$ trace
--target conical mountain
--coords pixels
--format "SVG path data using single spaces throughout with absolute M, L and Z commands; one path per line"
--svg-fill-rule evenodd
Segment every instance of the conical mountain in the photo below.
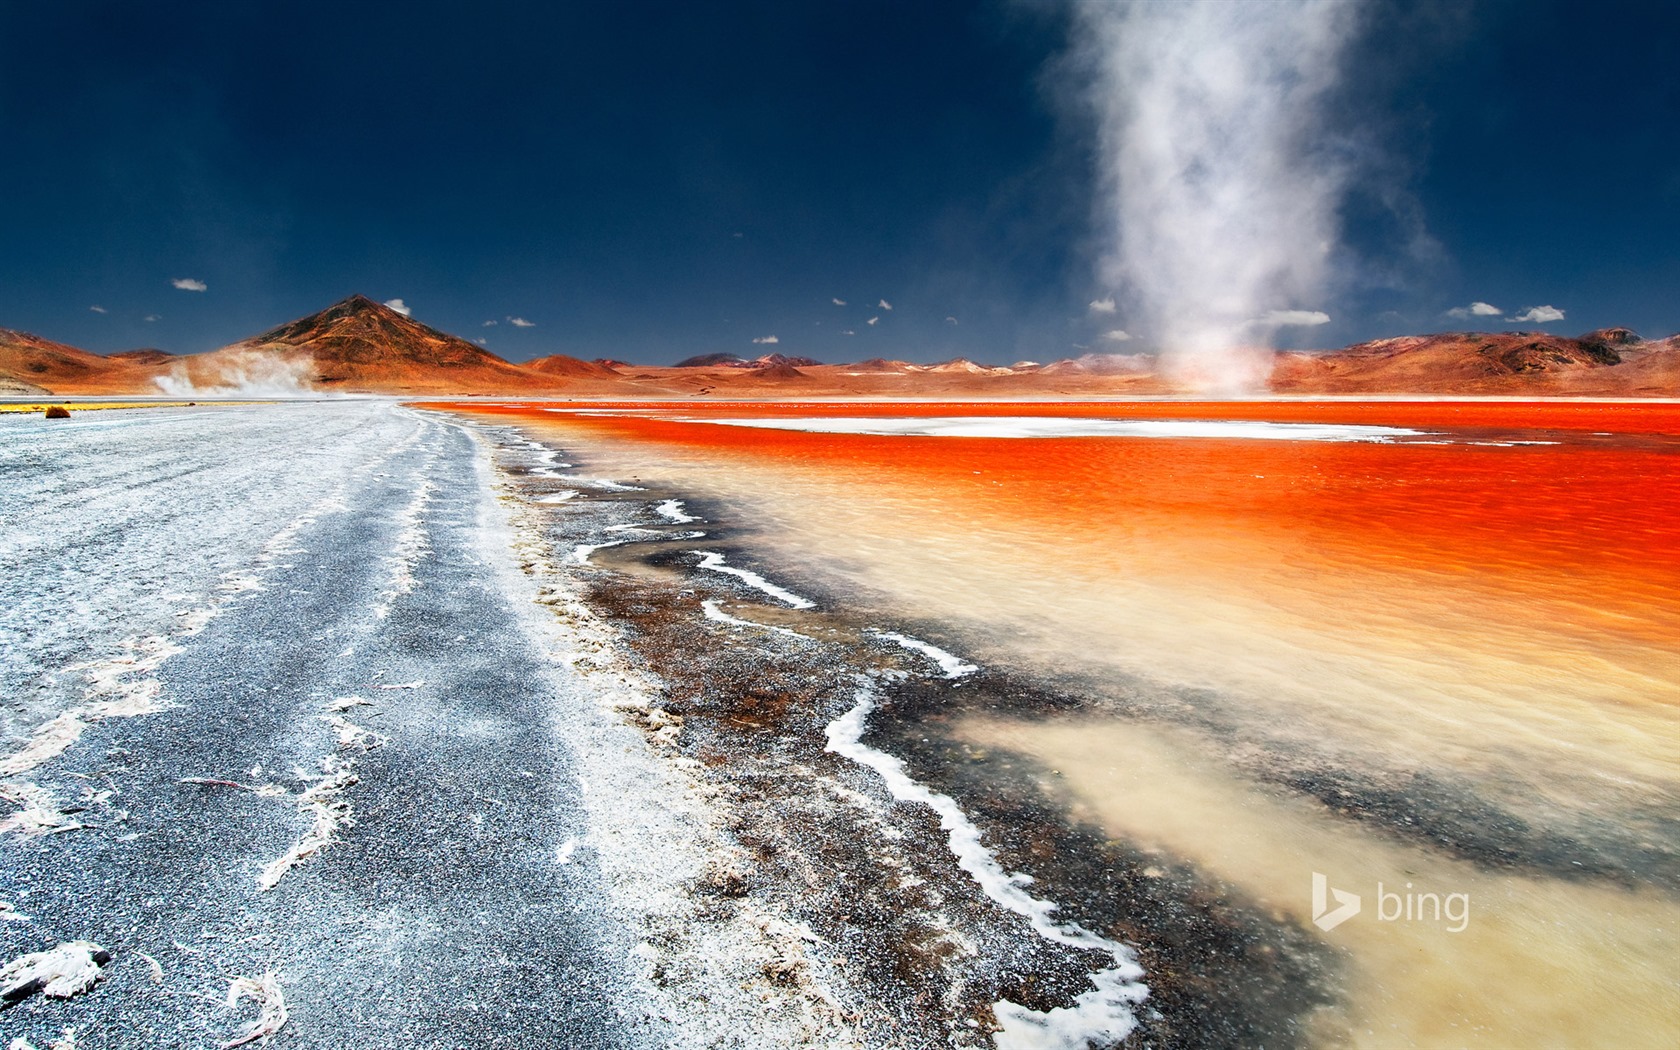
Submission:
M 212 383 L 215 371 L 229 372 L 244 369 L 255 355 L 280 359 L 296 366 L 308 365 L 299 381 L 321 389 L 406 393 L 438 393 L 529 390 L 550 385 L 549 381 L 515 366 L 473 343 L 430 327 L 366 297 L 356 294 L 320 311 L 199 358 L 192 365 L 195 382 L 203 369 Z

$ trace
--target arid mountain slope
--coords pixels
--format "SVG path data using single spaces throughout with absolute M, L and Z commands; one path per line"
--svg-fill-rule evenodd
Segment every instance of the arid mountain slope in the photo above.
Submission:
M 551 355 L 524 363 L 521 368 L 551 376 L 613 380 L 620 378 L 620 372 L 611 365 L 601 361 L 586 361 L 565 355 Z
M 67 394 L 120 394 L 142 390 L 156 392 L 150 368 L 119 358 L 108 358 L 24 332 L 0 329 L 0 383 L 10 392 L 25 394 L 48 392 Z
M 472 343 L 430 327 L 360 295 L 353 295 L 329 308 L 211 353 L 182 359 L 189 379 L 199 386 L 216 386 L 220 376 L 249 370 L 256 359 L 273 358 L 300 369 L 299 380 L 316 389 L 354 392 L 419 393 L 529 392 L 553 386 L 545 376 L 519 368 Z
M 1574 338 L 1531 332 L 1487 333 L 1446 333 L 1379 340 L 1325 353 L 1279 353 L 1270 384 L 1274 392 L 1297 394 L 1413 394 L 1675 396 L 1680 390 L 1671 383 L 1676 373 L 1675 339 L 1647 343 L 1628 329 L 1605 329 Z

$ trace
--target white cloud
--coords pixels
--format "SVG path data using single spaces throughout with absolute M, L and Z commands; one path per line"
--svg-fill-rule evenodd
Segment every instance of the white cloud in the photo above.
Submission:
M 493 319 L 484 321 L 481 327 L 492 327 L 498 325 L 498 321 Z
M 405 317 L 411 316 L 411 308 L 406 304 L 402 298 L 394 298 L 382 304 Z
M 740 239 L 744 237 L 744 233 L 740 232 L 732 232 L 731 237 L 735 239 Z
M 847 302 L 835 296 L 831 301 L 835 306 L 846 306 Z
M 1109 341 L 1120 342 L 1132 340 L 1133 336 L 1125 330 L 1115 329 L 1107 332 L 1103 333 L 1102 338 Z
M 524 328 L 535 327 L 535 323 L 518 316 L 509 316 L 507 319 L 510 324 L 516 327 Z
M 856 335 L 855 330 L 842 330 L 840 334 L 847 336 L 852 336 Z
M 1091 312 L 1099 314 L 1112 314 L 1116 313 L 1117 309 L 1116 301 L 1111 297 L 1107 297 L 1090 302 L 1088 307 Z
M 483 337 L 480 337 L 476 339 L 477 344 L 483 346 L 487 346 L 487 339 Z
M 768 345 L 779 344 L 779 338 L 775 335 L 770 335 L 766 336 L 752 338 L 753 344 Z
M 865 323 L 870 326 L 875 326 L 880 320 L 879 316 L 870 318 Z
M 89 307 L 89 311 L 101 314 L 107 314 L 107 309 L 99 305 L 93 305 Z
M 945 321 L 950 324 L 955 325 L 959 323 L 957 319 L 953 316 L 945 316 Z
M 161 315 L 149 314 L 142 319 L 147 322 L 155 322 L 161 320 Z
M 1473 317 L 1486 317 L 1497 316 L 1503 313 L 1501 309 L 1488 303 L 1476 300 L 1467 306 L 1450 309 L 1445 312 L 1447 316 L 1459 319 L 1467 319 Z
M 194 278 L 176 278 L 171 281 L 173 288 L 181 290 L 196 292 L 203 292 L 207 290 L 207 283 Z
M 1517 316 L 1505 318 L 1508 322 L 1544 324 L 1564 320 L 1566 312 L 1550 305 L 1542 305 L 1528 308 Z
M 1327 313 L 1321 311 L 1301 310 L 1273 310 L 1247 323 L 1253 326 L 1264 327 L 1315 326 L 1329 323 L 1331 319 Z
M 879 308 L 890 312 L 893 308 L 889 302 L 883 298 L 878 303 Z

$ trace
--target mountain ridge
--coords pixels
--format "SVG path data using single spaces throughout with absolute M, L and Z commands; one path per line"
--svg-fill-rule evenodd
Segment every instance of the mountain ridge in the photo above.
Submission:
M 800 396 L 1061 397 L 1196 394 L 1171 383 L 1152 354 L 1096 354 L 995 368 L 960 357 L 929 366 L 878 358 L 830 366 L 810 358 L 773 353 L 750 359 L 731 353 L 703 354 L 673 366 L 636 366 L 605 356 L 589 361 L 556 353 L 516 365 L 465 339 L 437 329 L 357 293 L 316 312 L 207 353 L 181 356 L 150 348 L 100 355 L 32 334 L 0 328 L 0 393 L 121 394 L 172 392 L 346 392 L 415 395 L 531 394 L 630 397 L 774 396 L 779 388 Z M 1290 395 L 1680 396 L 1680 335 L 1648 341 L 1626 327 L 1609 327 L 1570 337 L 1534 331 L 1446 332 L 1383 338 L 1333 350 L 1275 351 L 1268 393 Z
M 351 389 L 373 384 L 419 389 L 470 382 L 499 381 L 518 389 L 539 385 L 532 375 L 476 344 L 429 326 L 358 293 L 319 311 L 200 357 L 200 364 L 216 363 L 218 355 L 231 356 L 267 351 L 294 360 L 307 354 L 316 372 L 313 381 L 322 384 L 347 384 Z

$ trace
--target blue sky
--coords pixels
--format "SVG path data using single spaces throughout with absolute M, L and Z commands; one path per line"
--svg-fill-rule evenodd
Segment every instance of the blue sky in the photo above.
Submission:
M 1015 3 L 511 4 L 69 4 L 0 6 L 0 323 L 102 352 L 145 346 L 202 352 L 358 293 L 403 301 L 417 317 L 517 361 L 554 352 L 660 363 L 698 353 L 779 351 L 828 359 L 1048 359 L 1096 349 L 1148 350 L 1163 333 L 1140 329 L 1123 345 L 1102 335 L 1135 327 L 1125 289 L 1103 274 L 1105 149 L 1086 97 L 1077 6 Z M 1388 6 L 1371 2 L 1336 58 L 1345 68 L 1323 100 L 1327 131 L 1362 135 L 1371 157 L 1336 209 L 1339 279 L 1310 300 L 1274 304 L 1329 316 L 1329 322 L 1278 334 L 1284 344 L 1326 346 L 1414 331 L 1540 326 L 1505 320 L 1545 305 L 1566 315 L 1543 326 L 1567 334 L 1616 323 L 1659 337 L 1680 329 L 1680 213 L 1680 16 L 1658 4 L 1514 3 Z M 1469 320 L 1446 312 L 1488 304 Z M 1089 306 L 1119 296 L 1114 314 Z

